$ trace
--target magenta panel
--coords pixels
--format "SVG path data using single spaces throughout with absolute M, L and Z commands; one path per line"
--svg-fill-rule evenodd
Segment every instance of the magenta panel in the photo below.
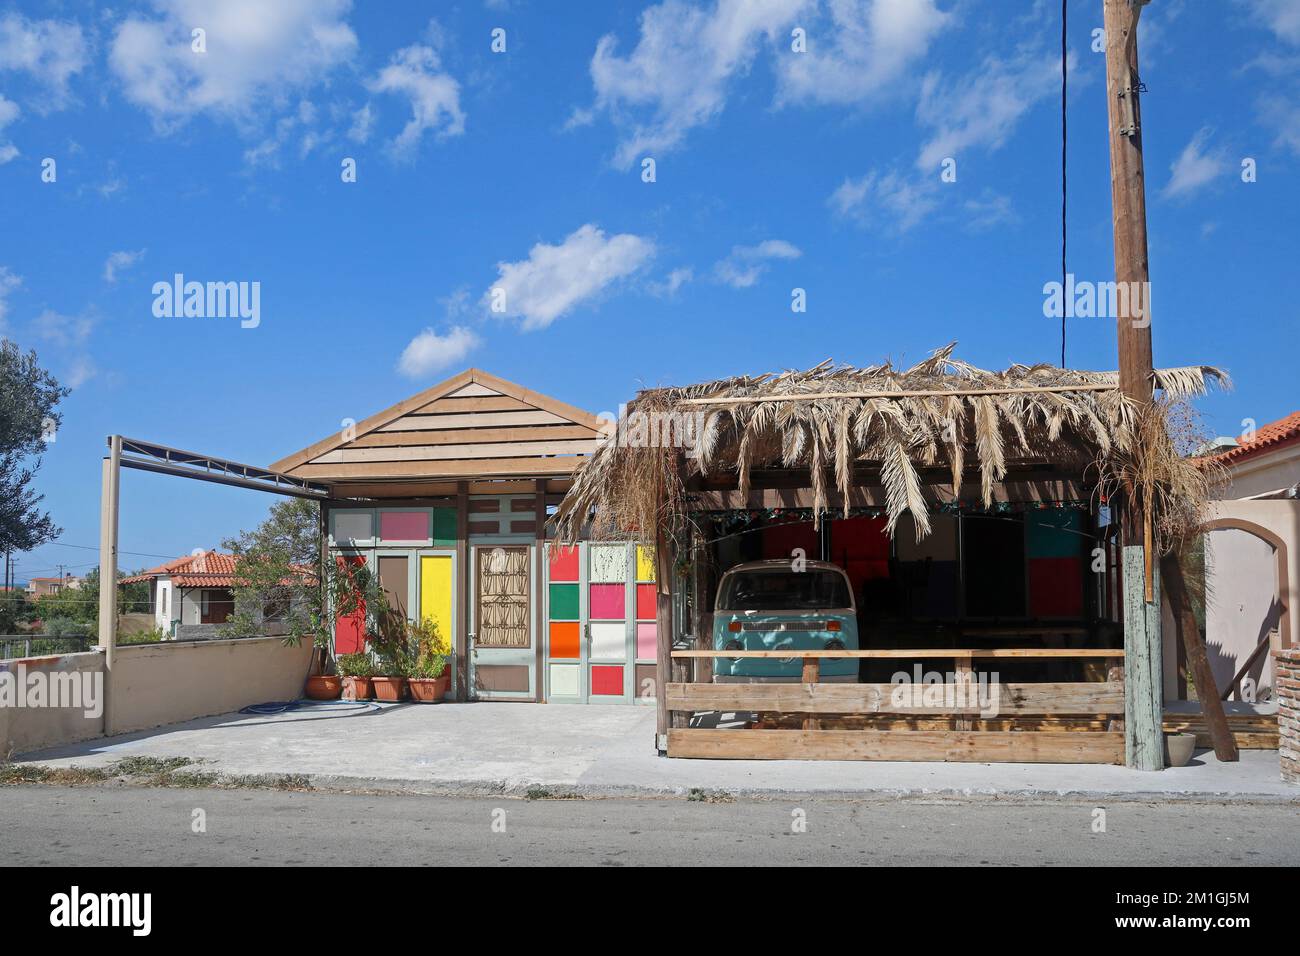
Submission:
M 625 618 L 625 584 L 591 584 L 590 588 L 589 601 L 589 615 L 590 619 L 613 620 L 621 620 Z
M 380 536 L 382 540 L 395 541 L 422 541 L 429 538 L 429 514 L 421 511 L 383 511 L 380 515 Z
M 655 659 L 657 655 L 657 625 L 653 623 L 638 623 L 636 627 L 636 658 L 641 659 Z

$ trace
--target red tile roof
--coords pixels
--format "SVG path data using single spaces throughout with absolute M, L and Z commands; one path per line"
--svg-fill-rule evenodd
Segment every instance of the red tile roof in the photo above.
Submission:
M 1232 464 L 1264 452 L 1274 450 L 1300 441 L 1300 411 L 1296 411 L 1283 418 L 1258 428 L 1249 440 L 1243 435 L 1238 446 L 1213 456 L 1213 460 L 1226 464 Z
M 235 559 L 233 555 L 210 551 L 182 557 L 119 581 L 124 584 L 154 580 L 161 577 L 169 577 L 175 586 L 183 588 L 230 588 L 234 584 Z

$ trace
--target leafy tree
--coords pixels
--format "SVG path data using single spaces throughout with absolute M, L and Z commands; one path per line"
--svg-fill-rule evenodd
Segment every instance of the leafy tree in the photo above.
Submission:
M 256 528 L 223 542 L 223 546 L 235 556 L 234 611 L 224 627 L 230 637 L 258 636 L 264 633 L 263 622 L 268 616 L 282 622 L 289 637 L 296 641 L 320 631 L 321 604 L 319 580 L 320 554 L 319 507 L 316 502 L 296 498 L 278 502 L 272 506 L 267 518 Z
M 0 552 L 26 552 L 57 537 L 60 532 L 49 516 L 38 508 L 43 498 L 31 486 L 40 464 L 40 456 L 50 435 L 55 433 L 61 421 L 56 406 L 71 391 L 60 385 L 52 375 L 39 366 L 35 352 L 22 353 L 15 343 L 7 339 L 0 341 Z

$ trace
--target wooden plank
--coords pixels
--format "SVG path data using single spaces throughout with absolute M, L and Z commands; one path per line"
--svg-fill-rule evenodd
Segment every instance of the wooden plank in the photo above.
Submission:
M 536 407 L 514 398 L 506 396 L 494 397 L 449 397 L 437 399 L 411 412 L 414 414 L 434 414 L 438 413 L 530 410 Z
M 496 428 L 384 432 L 376 432 L 359 438 L 348 444 L 346 448 L 363 448 L 432 445 L 459 445 L 479 443 L 585 439 L 594 440 L 599 436 L 591 430 L 582 425 L 540 425 Z
M 302 478 L 349 479 L 423 477 L 429 478 L 506 476 L 513 477 L 569 474 L 587 459 L 583 456 L 560 457 L 504 458 L 441 462 L 340 463 L 324 465 L 304 465 L 295 470 L 295 475 Z
M 405 461 L 446 461 L 529 456 L 591 455 L 596 450 L 596 442 L 591 437 L 577 440 L 533 441 L 404 447 L 346 448 L 327 453 L 313 460 L 310 464 L 326 464 Z
M 687 649 L 671 651 L 674 658 L 768 658 L 785 659 L 809 657 L 825 659 L 863 658 L 884 659 L 951 659 L 955 660 L 982 659 L 1113 658 L 1120 654 L 1119 649 L 1084 648 L 934 649 L 892 649 L 825 650 L 707 650 Z
M 668 757 L 715 759 L 878 760 L 915 761 L 1120 764 L 1124 759 L 1124 734 L 1108 732 L 898 731 L 840 730 L 739 730 L 672 729 L 668 731 Z
M 552 424 L 573 424 L 568 420 L 548 411 L 531 410 L 525 411 L 487 412 L 482 413 L 423 415 L 410 415 L 394 420 L 378 430 L 384 432 L 431 430 L 461 428 L 481 428 L 507 426 Z
M 890 714 L 913 715 L 979 714 L 980 708 L 972 696 L 966 698 L 970 706 L 924 706 L 905 699 L 896 704 L 895 690 L 915 686 L 923 692 L 927 685 L 897 685 L 890 683 L 837 683 L 739 684 L 669 683 L 667 690 L 667 708 L 676 711 L 736 710 L 818 714 Z M 1124 702 L 1122 683 L 1073 682 L 1069 683 L 1006 683 L 988 686 L 985 691 L 998 693 L 991 703 L 997 708 L 988 717 L 1011 714 L 1122 714 Z

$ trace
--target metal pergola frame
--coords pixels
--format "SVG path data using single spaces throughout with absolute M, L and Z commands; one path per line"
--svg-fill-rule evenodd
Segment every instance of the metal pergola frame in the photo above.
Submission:
M 116 657 L 118 542 L 121 467 L 298 498 L 326 501 L 333 499 L 332 488 L 326 484 L 294 477 L 268 469 L 146 441 L 111 434 L 107 439 L 109 453 L 103 458 L 100 534 L 99 642 L 105 654 L 105 705 L 103 715 L 105 736 L 113 733 L 113 671 Z

